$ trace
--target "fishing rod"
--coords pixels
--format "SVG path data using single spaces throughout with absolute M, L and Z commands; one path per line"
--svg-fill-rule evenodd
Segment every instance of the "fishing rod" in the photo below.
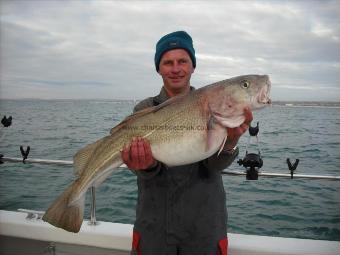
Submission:
M 25 159 L 21 158 L 5 157 L 0 155 L 0 162 L 19 163 L 24 163 L 39 164 L 50 165 L 69 166 L 73 166 L 73 161 L 61 160 L 40 159 L 34 158 L 27 158 Z M 298 178 L 311 179 L 317 179 L 336 180 L 340 180 L 340 176 L 321 175 L 317 175 L 295 174 L 294 172 L 293 177 L 294 179 Z M 262 177 L 279 177 L 292 178 L 291 173 L 287 174 L 281 173 L 279 173 L 259 172 L 258 175 Z M 246 176 L 248 172 L 237 171 L 224 170 L 221 172 L 223 175 L 240 176 Z M 124 164 L 117 168 L 119 168 L 124 169 L 128 167 Z

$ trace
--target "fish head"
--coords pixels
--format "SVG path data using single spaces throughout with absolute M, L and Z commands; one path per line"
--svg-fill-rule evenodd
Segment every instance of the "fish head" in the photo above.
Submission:
M 246 75 L 244 76 L 236 77 L 235 80 L 236 85 L 234 85 L 235 87 L 239 86 L 241 88 L 238 94 L 236 90 L 235 97 L 242 103 L 249 104 L 249 108 L 255 110 L 253 109 L 258 109 L 271 104 L 270 94 L 271 84 L 270 80 L 268 75 Z
M 244 75 L 222 81 L 216 84 L 215 89 L 211 91 L 209 102 L 210 111 L 218 122 L 222 124 L 226 127 L 235 127 L 241 124 L 244 120 L 244 109 L 247 108 L 251 110 L 254 110 L 262 108 L 267 105 L 271 104 L 270 93 L 271 83 L 268 75 Z

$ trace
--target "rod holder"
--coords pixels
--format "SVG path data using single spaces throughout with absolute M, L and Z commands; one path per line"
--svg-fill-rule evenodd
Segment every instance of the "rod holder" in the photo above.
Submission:
M 23 146 L 20 146 L 20 151 L 23 159 L 22 161 L 25 165 L 25 160 L 26 160 L 29 154 L 30 150 L 30 146 L 27 146 L 26 149 L 26 151 Z
M 248 130 L 250 135 L 251 136 L 257 136 L 259 131 L 259 122 L 256 123 L 258 124 L 254 127 L 252 127 L 250 123 L 249 128 Z
M 4 116 L 1 121 L 1 123 L 4 127 L 8 127 L 11 126 L 12 122 L 12 116 L 9 116 L 8 118 L 5 116 Z
M 89 220 L 88 225 L 99 225 L 99 223 L 100 222 L 96 221 L 96 204 L 95 191 L 95 187 L 91 187 L 91 209 L 90 222 Z
M 288 157 L 286 160 L 290 173 L 291 177 L 292 180 L 294 175 L 294 174 L 297 167 L 299 163 L 299 159 L 296 159 L 293 165 Z

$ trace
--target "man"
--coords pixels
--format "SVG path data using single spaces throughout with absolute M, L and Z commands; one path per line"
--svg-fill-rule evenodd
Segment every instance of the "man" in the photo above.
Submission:
M 221 171 L 230 165 L 238 154 L 237 143 L 241 135 L 247 130 L 252 119 L 252 113 L 245 108 L 246 120 L 240 127 L 228 130 L 228 138 L 220 155 L 216 154 L 202 161 L 184 166 L 168 167 L 152 157 L 152 152 L 148 141 L 139 137 L 134 138 L 131 143 L 122 150 L 122 157 L 126 165 L 137 174 L 138 198 L 136 213 L 136 221 L 134 227 L 132 254 L 155 255 L 204 255 L 227 254 L 227 229 L 226 222 L 227 218 L 225 193 L 221 175 Z M 163 79 L 163 86 L 159 95 L 145 99 L 135 106 L 134 112 L 160 104 L 172 97 L 182 94 L 187 94 L 194 89 L 190 84 L 190 79 L 196 67 L 195 53 L 191 37 L 185 31 L 177 31 L 164 36 L 159 40 L 156 46 L 155 61 L 156 69 Z

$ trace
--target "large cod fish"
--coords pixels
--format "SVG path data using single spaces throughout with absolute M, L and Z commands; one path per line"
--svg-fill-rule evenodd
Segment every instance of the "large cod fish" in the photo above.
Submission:
M 74 155 L 74 169 L 77 179 L 56 199 L 43 216 L 43 220 L 48 222 L 55 226 L 71 232 L 79 232 L 83 219 L 86 192 L 89 187 L 99 185 L 118 167 L 123 164 L 121 156 L 121 151 L 125 145 L 130 143 L 133 137 L 142 137 L 149 140 L 154 158 L 170 166 L 184 165 L 199 161 L 211 156 L 222 148 L 227 137 L 227 128 L 239 127 L 245 121 L 244 110 L 247 107 L 253 110 L 261 108 L 271 103 L 269 96 L 271 84 L 268 75 L 246 75 L 229 79 L 200 88 L 186 95 L 181 95 L 170 99 L 160 105 L 143 110 L 129 116 L 111 130 L 110 135 L 84 147 Z

